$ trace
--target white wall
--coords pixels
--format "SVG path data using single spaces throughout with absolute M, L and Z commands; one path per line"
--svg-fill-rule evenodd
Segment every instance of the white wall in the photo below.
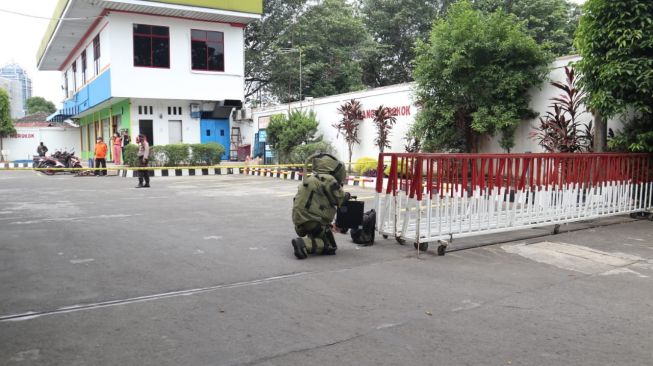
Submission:
M 63 73 L 68 74 L 68 85 L 69 95 L 71 96 L 90 82 L 106 68 L 110 65 L 110 39 L 108 30 L 109 26 L 108 21 L 104 20 L 98 24 L 98 25 L 88 37 L 82 40 L 81 45 L 75 52 L 62 73 L 62 86 L 65 80 Z M 95 73 L 93 47 L 93 38 L 99 34 L 100 36 L 100 46 L 99 73 Z M 82 80 L 81 53 L 86 50 L 87 61 L 86 64 L 86 81 Z M 77 73 L 76 71 L 77 84 L 75 90 L 73 87 L 72 64 L 77 62 Z M 68 100 L 68 95 L 63 98 Z
M 418 110 L 413 101 L 413 82 L 363 91 L 338 95 L 316 99 L 311 102 L 303 102 L 303 110 L 315 110 L 319 123 L 319 134 L 323 134 L 326 140 L 332 143 L 338 149 L 338 157 L 345 161 L 348 155 L 347 146 L 341 136 L 336 138 L 337 130 L 332 126 L 341 117 L 337 112 L 337 108 L 352 98 L 359 100 L 365 109 L 377 108 L 380 104 L 390 107 L 401 106 L 410 106 L 410 114 L 405 116 L 398 116 L 396 124 L 391 131 L 391 148 L 386 151 L 399 152 L 405 152 L 405 136 L 413 122 Z M 530 92 L 532 97 L 530 105 L 533 110 L 543 117 L 550 108 L 551 103 L 550 99 L 560 94 L 560 90 L 550 85 L 550 81 L 558 81 L 565 82 L 566 76 L 563 67 L 581 59 L 577 56 L 559 58 L 551 64 L 548 79 L 539 89 L 535 88 Z M 529 136 L 540 119 L 524 120 L 517 128 L 514 139 L 515 145 L 511 152 L 515 153 L 534 152 L 543 152 L 542 148 Z M 359 132 L 361 144 L 354 147 L 352 161 L 364 156 L 376 157 L 379 151 L 373 143 L 376 133 L 372 119 L 365 119 Z M 260 118 L 277 114 L 288 114 L 288 104 L 281 105 L 254 109 L 253 113 L 254 129 L 253 134 L 258 131 Z M 505 152 L 499 144 L 500 134 L 496 136 L 485 136 L 481 138 L 480 147 L 480 153 L 501 153 Z M 608 128 L 613 129 L 615 133 L 623 127 L 622 123 L 617 119 L 608 120 Z M 586 123 L 593 119 L 589 112 L 581 116 L 581 123 Z M 292 103 L 290 108 L 299 108 L 299 103 Z
M 118 97 L 169 99 L 222 100 L 227 99 L 244 100 L 244 48 L 243 29 L 223 23 L 207 22 L 133 14 L 111 13 L 108 17 L 110 22 L 111 44 L 111 59 L 112 95 Z M 170 69 L 165 69 L 133 67 L 133 23 L 170 27 Z M 191 70 L 191 48 L 190 37 L 191 29 L 219 31 L 224 33 L 225 60 L 225 72 L 204 72 Z
M 67 127 L 48 127 L 38 128 L 16 127 L 17 132 L 15 136 L 3 139 L 3 149 L 9 151 L 8 156 L 10 161 L 17 160 L 32 160 L 33 156 L 37 154 L 36 150 L 41 140 L 49 149 L 47 155 L 54 153 L 56 149 L 65 148 L 69 150 L 73 148 L 78 157 L 81 151 L 80 138 L 80 132 L 79 128 Z
M 413 122 L 418 109 L 412 101 L 412 90 L 413 84 L 407 83 L 358 92 L 343 94 L 306 101 L 302 102 L 302 109 L 306 111 L 315 111 L 319 122 L 318 135 L 323 135 L 325 141 L 331 142 L 336 148 L 338 152 L 337 157 L 345 162 L 348 158 L 348 148 L 342 136 L 337 136 L 338 130 L 332 125 L 338 122 L 341 117 L 336 111 L 339 107 L 350 100 L 355 99 L 362 103 L 363 111 L 376 109 L 381 105 L 392 108 L 396 107 L 400 108 L 400 115 L 396 116 L 397 121 L 390 132 L 391 147 L 385 151 L 404 151 L 405 136 Z M 353 147 L 352 162 L 361 157 L 377 157 L 379 152 L 374 142 L 377 132 L 372 118 L 365 118 L 360 126 L 358 135 L 361 143 Z M 277 114 L 288 114 L 288 104 L 284 105 L 257 109 L 253 111 L 254 130 L 250 138 L 253 142 L 253 134 L 258 131 L 260 118 Z M 300 108 L 300 103 L 292 103 L 291 108 Z
M 190 104 L 198 101 L 184 100 L 165 100 L 143 99 L 131 99 L 131 123 L 130 130 L 133 136 L 139 135 L 139 120 L 153 120 L 153 126 L 154 144 L 159 145 L 164 145 L 169 143 L 169 120 L 182 120 L 182 135 L 183 143 L 200 143 L 200 118 L 191 118 L 190 113 Z M 182 115 L 168 115 L 168 106 L 173 107 L 181 107 L 182 111 Z M 146 107 L 153 106 L 153 114 L 149 114 L 149 107 L 146 113 L 139 114 L 139 106 Z M 141 108 L 141 112 L 145 112 L 145 108 Z
M 241 133 L 241 145 L 253 145 L 254 141 L 253 142 L 254 134 L 258 131 L 255 127 L 258 125 L 252 121 L 231 121 L 231 127 L 240 127 Z
M 534 127 L 539 125 L 539 116 L 545 116 L 547 111 L 551 110 L 550 106 L 552 105 L 551 98 L 556 97 L 563 92 L 549 83 L 555 81 L 565 83 L 566 77 L 564 67 L 581 59 L 579 56 L 569 56 L 556 59 L 550 66 L 550 72 L 545 82 L 541 87 L 531 90 L 531 100 L 530 105 L 531 109 L 540 115 L 534 119 L 523 121 L 518 127 L 515 133 L 514 141 L 515 145 L 511 151 L 513 153 L 518 153 L 533 152 L 531 153 L 545 152 L 543 148 L 534 140 L 529 137 L 530 133 L 534 131 Z M 481 139 L 480 148 L 480 152 L 493 153 L 497 153 L 506 152 L 500 145 L 500 134 L 498 133 L 495 137 L 485 136 Z M 622 123 L 615 119 L 608 120 L 608 127 L 616 131 L 622 128 Z M 593 119 L 591 113 L 587 112 L 577 118 L 584 126 Z M 580 110 L 585 112 L 585 107 Z

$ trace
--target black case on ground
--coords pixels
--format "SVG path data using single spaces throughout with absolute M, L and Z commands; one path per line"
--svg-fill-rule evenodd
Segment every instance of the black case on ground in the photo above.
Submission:
M 351 200 L 344 203 L 337 211 L 336 224 L 339 228 L 346 229 L 350 229 L 357 228 L 362 225 L 363 221 L 364 206 L 364 202 L 360 201 L 351 201 Z

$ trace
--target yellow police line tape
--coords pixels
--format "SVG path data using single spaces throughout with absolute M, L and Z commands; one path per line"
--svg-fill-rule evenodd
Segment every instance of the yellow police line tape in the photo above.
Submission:
M 113 170 L 172 170 L 195 169 L 246 169 L 250 170 L 257 169 L 272 171 L 273 170 L 277 171 L 281 168 L 304 167 L 304 164 L 284 164 L 280 165 L 251 165 L 247 166 L 243 165 L 226 165 L 204 166 L 159 167 L 140 167 L 118 166 L 112 166 L 104 168 L 90 168 L 86 167 L 78 168 L 67 168 L 55 167 L 39 168 L 21 167 L 17 168 L 9 167 L 0 167 L 0 170 L 15 171 L 24 171 L 28 170 L 41 171 L 82 171 Z

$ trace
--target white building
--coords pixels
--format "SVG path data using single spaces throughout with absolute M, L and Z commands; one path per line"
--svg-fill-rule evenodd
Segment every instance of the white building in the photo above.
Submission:
M 79 127 L 74 126 L 64 123 L 55 123 L 46 121 L 47 113 L 38 113 L 26 116 L 14 122 L 16 133 L 4 138 L 3 139 L 3 145 L 2 158 L 7 161 L 32 162 L 33 156 L 37 155 L 37 147 L 41 141 L 47 146 L 49 150 L 47 156 L 58 150 L 78 153 L 81 147 Z
M 290 109 L 301 109 L 307 111 L 314 111 L 319 122 L 317 135 L 322 135 L 324 139 L 332 144 L 338 152 L 338 158 L 344 161 L 348 160 L 348 147 L 342 136 L 338 136 L 338 130 L 332 125 L 338 123 L 342 116 L 336 112 L 340 106 L 353 99 L 359 101 L 362 105 L 365 117 L 359 128 L 359 136 L 361 143 L 355 146 L 352 156 L 352 161 L 364 156 L 373 157 L 378 156 L 378 149 L 373 142 L 376 136 L 376 131 L 373 119 L 373 111 L 382 105 L 391 108 L 395 113 L 396 122 L 390 132 L 391 147 L 385 151 L 404 151 L 405 142 L 404 138 L 414 120 L 418 107 L 414 104 L 412 96 L 413 83 L 405 83 L 361 91 L 342 94 L 327 97 L 304 100 L 301 104 L 299 102 L 254 109 L 251 114 L 252 120 L 251 128 L 247 130 L 255 144 L 251 155 L 262 155 L 262 148 L 256 146 L 257 133 L 261 136 L 261 131 L 265 130 L 270 121 L 271 116 L 277 114 L 287 114 Z
M 405 152 L 405 137 L 419 109 L 413 97 L 415 83 L 408 83 L 308 100 L 293 103 L 253 109 L 251 112 L 243 111 L 240 117 L 245 121 L 250 121 L 250 126 L 247 130 L 251 140 L 255 142 L 252 151 L 252 155 L 262 155 L 264 140 L 257 137 L 265 135 L 264 131 L 270 121 L 271 116 L 277 114 L 288 114 L 289 110 L 298 109 L 315 112 L 319 122 L 318 135 L 323 135 L 325 140 L 332 143 L 338 152 L 338 158 L 344 161 L 348 160 L 348 148 L 342 136 L 337 137 L 337 130 L 333 125 L 342 117 L 337 112 L 338 108 L 351 99 L 355 99 L 362 103 L 365 113 L 365 117 L 360 126 L 359 134 L 360 144 L 353 147 L 352 162 L 361 157 L 377 157 L 379 152 L 373 141 L 376 137 L 376 131 L 372 117 L 372 111 L 382 105 L 394 109 L 397 121 L 390 133 L 391 147 L 385 152 Z M 515 145 L 511 152 L 515 153 L 534 152 L 543 152 L 542 148 L 529 135 L 538 122 L 538 118 L 531 120 L 525 120 L 519 125 L 514 138 Z M 551 98 L 562 92 L 546 82 L 540 88 L 531 91 L 531 108 L 541 116 L 545 114 L 551 104 Z M 560 57 L 552 63 L 548 77 L 549 81 L 565 81 L 564 67 L 579 59 L 577 56 Z M 505 152 L 499 145 L 500 136 L 483 136 L 479 146 L 481 153 L 501 153 Z M 615 120 L 608 121 L 608 127 L 616 131 L 621 128 L 621 124 Z M 591 113 L 586 113 L 581 118 L 582 123 L 586 123 L 592 119 Z
M 103 136 L 106 142 L 114 132 L 127 129 L 131 135 L 144 134 L 152 144 L 219 142 L 229 151 L 232 139 L 232 128 L 237 141 L 237 125 L 231 125 L 230 117 L 232 109 L 241 107 L 244 96 L 244 28 L 247 23 L 259 19 L 262 12 L 262 0 L 217 0 L 209 2 L 204 0 L 151 1 L 135 0 L 60 0 L 38 54 L 38 69 L 43 70 L 58 70 L 62 72 L 62 88 L 65 97 L 63 109 L 51 116 L 49 120 L 77 119 L 81 127 L 82 158 L 86 159 L 92 151 L 96 136 Z M 61 22 L 61 18 L 87 18 L 72 22 Z
M 0 68 L 0 78 L 11 80 L 16 82 L 17 86 L 12 87 L 15 89 L 12 100 L 12 118 L 20 118 L 26 115 L 27 109 L 26 101 L 32 96 L 32 82 L 26 71 L 17 64 L 11 63 Z
M 23 95 L 21 86 L 18 80 L 12 79 L 7 79 L 0 76 L 0 89 L 4 89 L 9 96 L 10 106 L 10 115 L 12 119 L 22 118 L 25 114 L 25 110 L 23 107 Z

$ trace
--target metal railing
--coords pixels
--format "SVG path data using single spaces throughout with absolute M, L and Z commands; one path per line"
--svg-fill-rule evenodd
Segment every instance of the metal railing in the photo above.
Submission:
M 650 210 L 652 206 L 653 182 L 653 160 L 651 155 L 643 154 L 583 153 L 565 154 L 434 154 L 383 153 L 379 155 L 377 176 L 381 178 L 384 168 L 389 167 L 388 180 L 376 179 L 376 194 L 377 229 L 384 237 L 393 236 L 401 243 L 412 242 L 418 250 L 426 250 L 430 242 L 439 242 L 438 254 L 443 255 L 447 244 L 455 238 L 491 233 L 503 232 L 551 224 L 558 224 Z

